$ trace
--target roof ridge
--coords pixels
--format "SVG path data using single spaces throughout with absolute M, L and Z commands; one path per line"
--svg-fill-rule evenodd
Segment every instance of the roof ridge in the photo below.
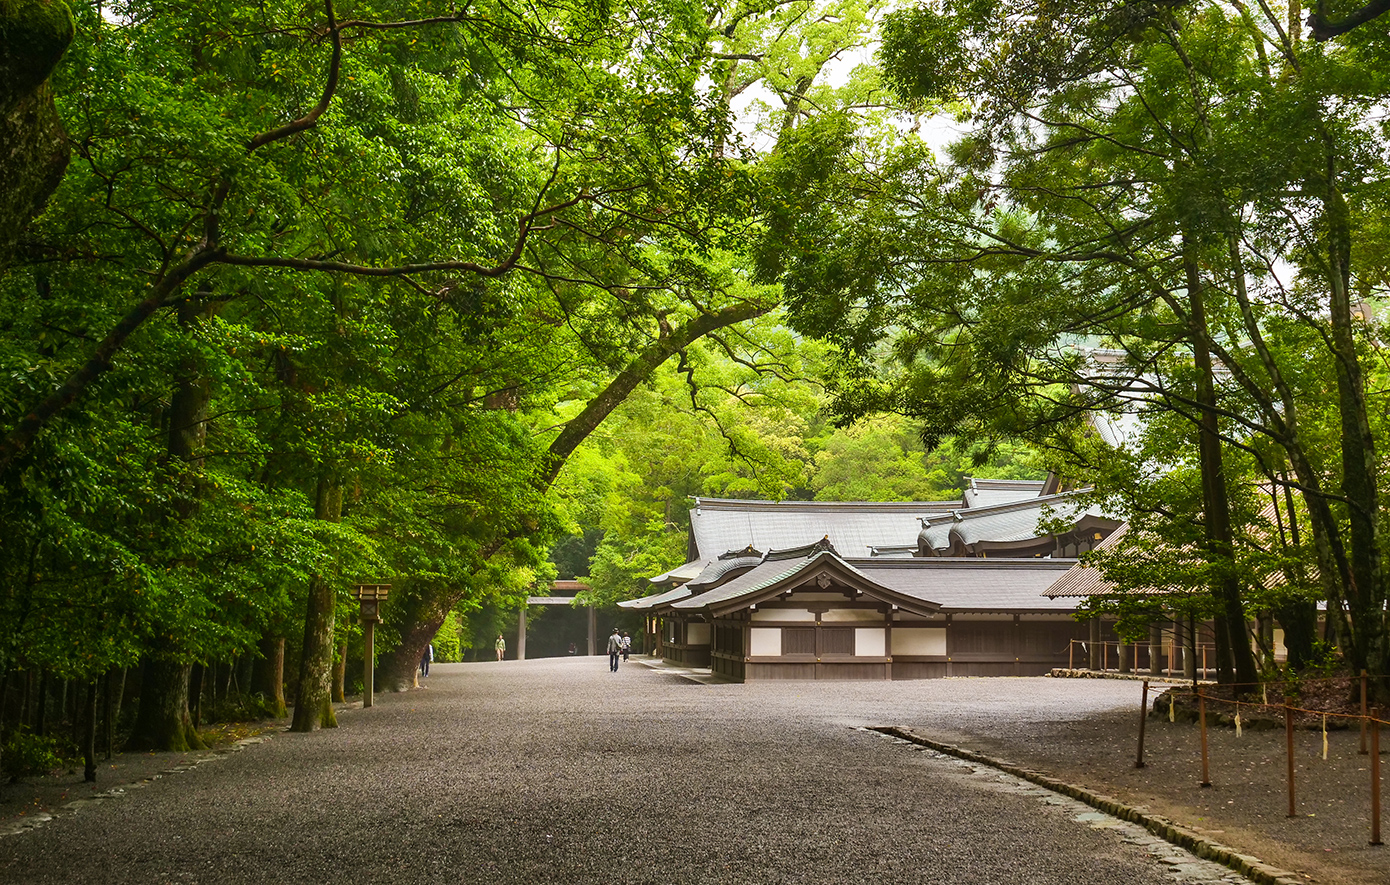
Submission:
M 777 501 L 754 499 L 733 499 L 693 497 L 695 510 L 702 508 L 735 510 L 746 509 L 764 510 L 768 508 L 814 510 L 818 509 L 901 510 L 939 509 L 959 506 L 964 502 L 959 498 L 924 501 L 887 502 L 881 501 L 811 501 L 791 500 Z
M 923 526 L 937 525 L 969 519 L 1036 508 L 1065 499 L 1076 497 L 1091 489 L 1080 489 L 1056 493 L 1052 495 L 1035 497 L 975 507 L 964 507 L 950 511 L 949 514 L 940 514 L 923 518 Z

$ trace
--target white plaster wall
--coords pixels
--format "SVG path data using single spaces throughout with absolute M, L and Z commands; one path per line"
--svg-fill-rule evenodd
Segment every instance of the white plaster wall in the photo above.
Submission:
M 778 608 L 774 609 L 760 609 L 751 613 L 751 621 L 784 621 L 813 622 L 816 616 L 813 612 L 803 609 L 787 609 Z
M 855 656 L 872 656 L 881 657 L 886 654 L 886 630 L 880 627 L 874 628 L 855 628 Z
M 708 645 L 710 641 L 710 624 L 704 623 L 693 622 L 688 625 L 687 636 L 687 644 L 692 645 Z
M 883 623 L 883 613 L 870 609 L 832 609 L 823 613 L 821 622 L 864 622 Z
M 782 654 L 781 628 L 750 628 L 749 654 L 753 656 L 777 656 Z
M 946 628 L 913 628 L 895 627 L 892 632 L 892 655 L 943 655 L 947 653 Z

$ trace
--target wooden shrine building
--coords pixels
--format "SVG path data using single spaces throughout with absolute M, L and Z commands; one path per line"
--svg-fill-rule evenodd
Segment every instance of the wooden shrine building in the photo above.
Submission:
M 697 499 L 691 513 L 690 562 L 652 579 L 655 594 L 619 605 L 646 614 L 650 643 L 663 658 L 737 681 L 772 679 L 910 679 L 952 676 L 1037 675 L 1067 664 L 1070 641 L 1088 638 L 1087 626 L 1074 620 L 1075 601 L 1043 595 L 1076 561 L 1075 556 L 1104 539 L 1119 523 L 1040 482 L 974 480 L 961 500 L 948 502 L 866 503 L 773 502 Z M 1055 525 L 1061 515 L 1068 526 L 1059 533 L 1045 533 L 1038 527 L 1047 516 Z

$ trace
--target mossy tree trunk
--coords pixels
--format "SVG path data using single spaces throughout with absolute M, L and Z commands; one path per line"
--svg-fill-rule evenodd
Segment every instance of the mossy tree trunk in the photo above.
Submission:
M 127 746 L 133 750 L 182 751 L 205 748 L 193 725 L 189 711 L 189 687 L 192 665 L 157 657 L 150 657 L 145 660 L 142 672 L 140 699 L 135 727 Z
M 336 727 L 337 723 L 331 700 L 331 689 L 336 589 L 328 575 L 317 575 L 310 580 L 306 613 L 305 628 L 294 713 L 290 731 L 309 732 L 321 727 Z M 342 513 L 342 484 L 324 477 L 318 481 L 315 499 L 315 518 L 336 522 Z
M 260 640 L 261 658 L 255 670 L 254 683 L 254 691 L 264 697 L 269 707 L 269 712 L 277 718 L 287 715 L 284 688 L 285 638 L 281 636 L 267 635 Z
M 70 148 L 47 80 L 76 33 L 69 8 L 58 0 L 9 0 L 0 4 L 0 267 L 4 263 L 30 221 L 39 214 L 61 181 L 70 159 Z

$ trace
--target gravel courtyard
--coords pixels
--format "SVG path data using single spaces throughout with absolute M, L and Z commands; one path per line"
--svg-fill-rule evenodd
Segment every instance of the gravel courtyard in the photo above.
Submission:
M 437 666 L 419 691 L 380 696 L 374 709 L 343 711 L 338 729 L 306 735 L 276 733 L 268 740 L 105 801 L 58 813 L 43 826 L 0 838 L 0 883 L 318 882 L 447 883 L 939 883 L 943 885 L 1061 885 L 1115 881 L 1135 885 L 1242 881 L 1209 865 L 1160 861 L 1153 846 L 1075 809 L 1008 786 L 955 760 L 909 749 L 861 726 L 942 723 L 962 733 L 1008 727 L 1008 722 L 1067 721 L 1137 708 L 1137 686 L 1122 682 L 991 679 L 880 683 L 699 684 L 634 661 L 610 675 L 604 657 Z

